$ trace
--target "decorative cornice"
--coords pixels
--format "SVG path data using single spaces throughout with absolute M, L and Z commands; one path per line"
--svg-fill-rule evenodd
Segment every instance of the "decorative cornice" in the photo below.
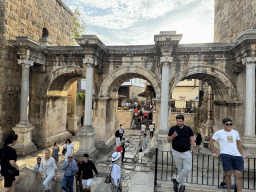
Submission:
M 34 61 L 33 60 L 25 59 L 18 59 L 18 64 L 22 65 L 22 68 L 28 68 L 34 65 Z

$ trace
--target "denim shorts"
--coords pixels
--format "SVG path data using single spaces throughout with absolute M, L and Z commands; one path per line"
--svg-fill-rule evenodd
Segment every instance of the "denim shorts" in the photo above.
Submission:
M 231 171 L 232 169 L 234 170 L 243 171 L 244 163 L 244 161 L 242 156 L 234 156 L 226 154 L 220 154 L 221 162 L 222 160 L 223 170 L 226 171 Z

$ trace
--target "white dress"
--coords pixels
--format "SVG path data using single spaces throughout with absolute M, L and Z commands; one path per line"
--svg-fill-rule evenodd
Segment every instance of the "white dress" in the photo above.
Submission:
M 72 148 L 74 148 L 74 147 L 73 143 L 69 143 L 71 144 L 64 144 L 63 148 L 64 147 L 67 147 L 67 150 L 65 154 L 65 161 L 68 159 L 68 155 L 73 154 L 73 152 Z

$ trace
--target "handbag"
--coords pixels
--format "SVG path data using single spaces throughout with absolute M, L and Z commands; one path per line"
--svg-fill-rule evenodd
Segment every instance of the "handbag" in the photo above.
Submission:
M 67 149 L 65 148 L 63 148 L 62 153 L 64 156 L 67 151 Z
M 114 163 L 111 168 L 111 170 L 107 177 L 106 178 L 104 182 L 104 183 L 108 184 L 111 183 L 111 174 L 113 167 Z
M 10 171 L 10 174 L 15 177 L 18 176 L 19 176 L 19 170 L 15 169 L 15 170 Z

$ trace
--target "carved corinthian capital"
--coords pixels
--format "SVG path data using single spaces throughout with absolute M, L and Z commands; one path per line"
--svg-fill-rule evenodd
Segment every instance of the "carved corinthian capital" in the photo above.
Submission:
M 169 67 L 170 65 L 173 61 L 173 57 L 163 56 L 165 57 L 160 57 L 160 66 L 163 67 Z
M 34 61 L 27 59 L 18 59 L 18 65 L 19 63 L 22 67 L 23 68 L 28 68 L 32 66 L 33 66 L 34 62 Z
M 97 60 L 95 60 L 92 58 L 85 58 L 84 60 L 83 58 L 83 63 L 87 65 L 88 66 L 93 67 L 93 65 L 97 65 Z
M 256 62 L 256 57 L 247 57 L 243 59 L 242 58 L 242 62 L 246 67 L 247 68 L 255 68 Z

